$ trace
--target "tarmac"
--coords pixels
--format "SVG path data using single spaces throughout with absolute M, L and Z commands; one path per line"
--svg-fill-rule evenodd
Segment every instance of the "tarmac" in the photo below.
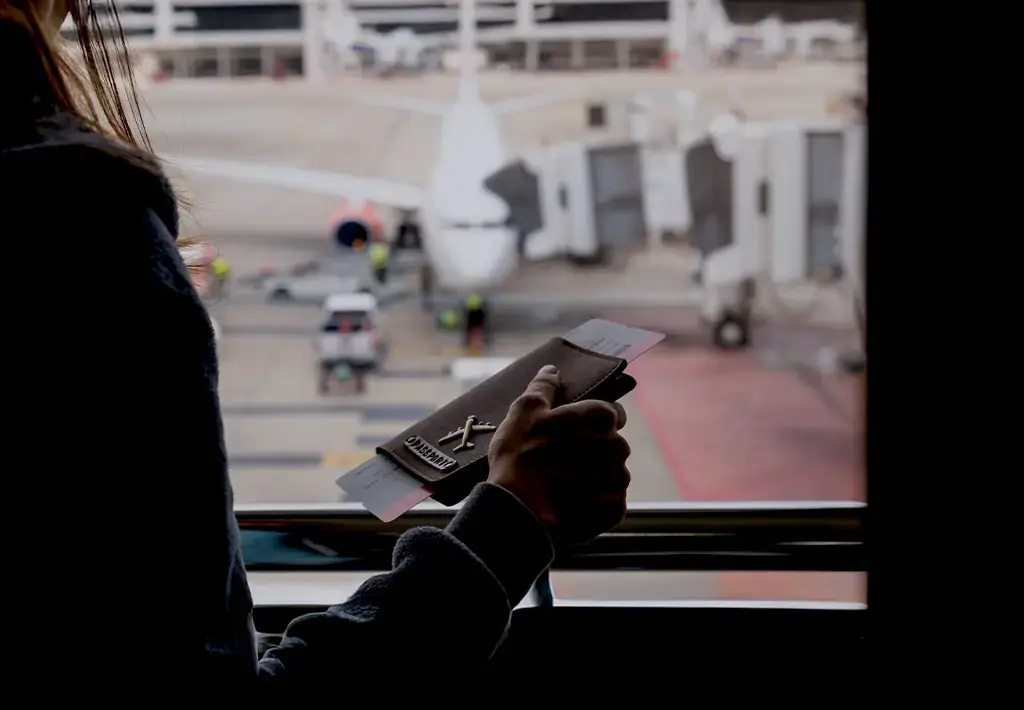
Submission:
M 316 388 L 313 347 L 319 316 L 316 308 L 267 304 L 240 286 L 210 307 L 226 334 L 220 346 L 220 392 L 236 503 L 311 503 L 343 500 L 334 479 L 373 454 L 374 447 L 458 394 L 444 367 L 461 352 L 457 335 L 441 332 L 413 300 L 388 307 L 383 325 L 391 348 L 384 370 L 370 379 L 365 395 L 320 396 Z M 773 468 L 757 469 L 750 421 L 778 420 L 770 404 L 788 400 L 755 352 L 725 361 L 707 350 L 697 325 L 672 323 L 677 313 L 615 312 L 614 317 L 688 333 L 690 346 L 664 345 L 632 365 L 642 385 L 623 401 L 630 418 L 625 434 L 633 447 L 631 501 L 740 499 L 855 498 L 864 494 L 857 452 L 859 430 L 849 394 L 842 394 L 846 415 L 839 415 L 810 393 L 788 396 L 798 426 L 826 422 L 832 448 L 818 444 L 819 438 L 790 437 L 784 453 L 772 453 Z M 417 183 L 425 178 L 436 153 L 437 120 L 392 109 L 357 107 L 345 98 L 353 92 L 390 92 L 441 100 L 454 96 L 455 80 L 445 76 L 389 81 L 347 80 L 320 86 L 299 82 L 239 81 L 189 81 L 154 85 L 145 90 L 150 135 L 158 153 L 214 157 L 332 170 Z M 340 199 L 184 176 L 171 163 L 167 172 L 193 206 L 184 212 L 182 234 L 194 234 L 214 243 L 240 276 L 268 265 L 283 267 L 330 254 L 327 221 Z M 481 82 L 484 98 L 501 98 L 588 84 L 596 90 L 696 88 L 711 108 L 741 101 L 751 118 L 823 115 L 828 99 L 857 85 L 860 70 L 840 67 L 795 67 L 774 74 L 714 70 L 688 77 L 649 73 L 554 76 L 485 75 Z M 863 582 L 860 575 L 827 575 L 828 583 L 811 584 L 804 575 L 780 575 L 790 582 L 769 588 L 715 574 L 555 574 L 555 593 L 567 597 L 638 599 L 774 596 L 862 602 Z M 509 288 L 519 291 L 562 292 L 614 287 L 653 290 L 677 288 L 688 278 L 689 256 L 668 247 L 640 254 L 604 273 L 554 263 L 523 269 Z M 545 141 L 569 140 L 585 133 L 583 101 L 526 113 L 505 122 L 506 139 L 513 155 Z M 565 329 L 553 325 L 500 334 L 492 354 L 514 357 Z M 851 337 L 840 304 L 821 318 L 832 340 Z M 762 451 L 774 451 L 780 435 L 761 432 L 756 440 Z M 724 456 L 744 436 L 750 438 L 744 456 Z M 787 478 L 778 473 L 789 461 L 805 467 Z M 277 594 L 254 578 L 254 595 Z M 823 471 L 812 470 L 824 457 L 829 463 Z M 713 390 L 713 382 L 727 382 L 726 390 Z M 846 380 L 833 389 L 854 391 Z M 729 423 L 743 414 L 747 425 Z M 678 435 L 688 427 L 695 435 Z

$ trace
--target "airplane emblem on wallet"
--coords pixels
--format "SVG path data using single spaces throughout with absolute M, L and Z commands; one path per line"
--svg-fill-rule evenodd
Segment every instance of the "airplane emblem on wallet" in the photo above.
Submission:
M 453 453 L 466 449 L 475 448 L 471 440 L 472 436 L 479 433 L 486 433 L 496 431 L 497 427 L 487 422 L 479 423 L 479 419 L 474 415 L 470 415 L 466 420 L 465 424 L 460 428 L 452 431 L 440 439 L 438 444 L 443 445 L 461 438 L 460 443 L 453 449 Z

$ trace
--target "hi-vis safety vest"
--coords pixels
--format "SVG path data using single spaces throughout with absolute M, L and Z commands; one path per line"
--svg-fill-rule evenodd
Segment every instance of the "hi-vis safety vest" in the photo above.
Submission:
M 219 257 L 212 260 L 211 267 L 215 276 L 219 278 L 223 278 L 227 276 L 229 272 L 229 266 L 227 262 L 224 258 Z
M 374 242 L 370 245 L 369 256 L 371 263 L 374 267 L 381 268 L 386 267 L 389 255 L 389 250 L 388 245 L 380 242 Z

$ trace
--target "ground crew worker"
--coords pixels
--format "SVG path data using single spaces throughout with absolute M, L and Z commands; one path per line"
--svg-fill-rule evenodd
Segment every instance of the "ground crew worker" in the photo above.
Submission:
M 465 339 L 466 347 L 469 348 L 473 345 L 473 340 L 474 334 L 478 332 L 483 336 L 485 335 L 486 321 L 486 305 L 484 299 L 480 296 L 476 294 L 472 294 L 465 300 Z
M 421 307 L 424 312 L 428 312 L 433 309 L 433 296 L 434 284 L 433 271 L 428 263 L 424 263 L 421 268 L 420 272 L 421 280 Z
M 420 228 L 416 221 L 412 211 L 403 211 L 401 218 L 396 234 L 396 248 L 402 250 L 419 250 L 421 247 Z
M 230 273 L 230 268 L 227 261 L 224 257 L 218 256 L 212 260 L 210 266 L 218 288 L 218 292 L 222 294 L 225 290 Z
M 382 240 L 376 240 L 371 243 L 369 250 L 369 255 L 371 266 L 373 270 L 377 281 L 382 285 L 386 283 L 389 255 L 389 246 L 387 242 Z
M 453 331 L 458 327 L 460 320 L 458 311 L 455 309 L 447 309 L 437 314 L 437 324 L 439 328 Z

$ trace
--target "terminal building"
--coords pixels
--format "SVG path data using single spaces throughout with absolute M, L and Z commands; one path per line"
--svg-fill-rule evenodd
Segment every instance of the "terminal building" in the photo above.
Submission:
M 850 0 L 477 0 L 478 44 L 492 63 L 523 70 L 546 70 L 636 68 L 657 66 L 686 53 L 695 29 L 685 19 L 697 3 L 711 4 L 732 23 L 749 26 L 773 15 L 785 23 L 834 21 L 863 27 L 863 2 Z M 165 74 L 177 77 L 254 76 L 275 74 L 308 75 L 320 43 L 317 21 L 326 4 L 343 0 L 131 0 L 119 3 L 121 23 L 134 51 L 152 54 Z M 364 29 L 384 33 L 404 27 L 437 43 L 454 48 L 459 8 L 456 0 L 347 0 L 347 6 Z

